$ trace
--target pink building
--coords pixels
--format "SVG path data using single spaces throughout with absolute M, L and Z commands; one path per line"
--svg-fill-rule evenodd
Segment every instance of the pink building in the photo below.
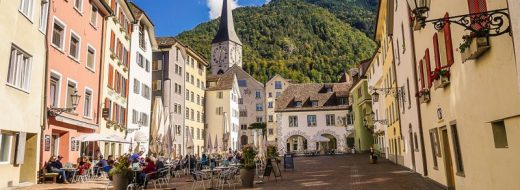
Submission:
M 41 165 L 53 155 L 63 155 L 63 163 L 70 162 L 75 163 L 80 155 L 90 155 L 93 149 L 92 145 L 79 142 L 77 137 L 84 134 L 95 133 L 99 130 L 98 123 L 99 108 L 100 78 L 102 71 L 103 37 L 105 25 L 105 18 L 111 14 L 111 10 L 104 0 L 71 0 L 67 1 L 53 1 L 50 5 L 47 39 L 48 47 L 48 70 L 46 82 L 47 108 L 47 121 L 43 136 L 41 160 Z

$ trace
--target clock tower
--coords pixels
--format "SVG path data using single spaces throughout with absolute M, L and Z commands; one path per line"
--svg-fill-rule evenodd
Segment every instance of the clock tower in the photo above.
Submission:
M 242 67 L 242 44 L 236 33 L 234 28 L 234 24 L 230 0 L 223 0 L 222 13 L 221 13 L 219 29 L 217 34 L 212 42 L 211 57 L 211 70 L 212 74 L 222 74 L 234 65 Z

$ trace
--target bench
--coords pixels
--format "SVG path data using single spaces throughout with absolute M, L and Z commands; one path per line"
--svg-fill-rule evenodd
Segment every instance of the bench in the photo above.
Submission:
M 56 183 L 57 181 L 57 179 L 59 175 L 58 173 L 47 173 L 46 169 L 43 169 L 43 174 L 42 178 L 43 178 L 42 182 L 44 183 L 48 180 L 46 179 L 52 179 L 52 183 Z

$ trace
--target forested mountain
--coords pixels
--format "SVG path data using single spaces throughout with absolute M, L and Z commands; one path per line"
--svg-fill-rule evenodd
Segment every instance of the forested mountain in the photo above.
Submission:
M 337 82 L 342 71 L 362 60 L 369 58 L 377 45 L 364 33 L 356 28 L 352 27 L 349 22 L 359 27 L 365 27 L 368 32 L 373 24 L 362 19 L 356 20 L 353 15 L 373 15 L 373 10 L 362 8 L 369 5 L 370 0 L 274 0 L 268 4 L 258 7 L 242 7 L 233 11 L 236 30 L 244 46 L 243 53 L 244 69 L 258 80 L 264 82 L 274 75 L 279 74 L 296 82 Z M 198 25 L 192 30 L 184 32 L 178 35 L 178 39 L 210 59 L 211 42 L 218 29 L 218 19 Z M 340 10 L 340 7 L 354 7 L 352 12 Z M 336 16 L 331 12 L 337 12 Z

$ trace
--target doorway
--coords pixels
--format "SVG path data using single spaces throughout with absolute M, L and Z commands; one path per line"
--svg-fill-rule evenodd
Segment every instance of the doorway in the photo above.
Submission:
M 453 167 L 449 142 L 449 140 L 447 128 L 443 128 L 441 129 L 442 133 L 442 137 L 443 149 L 445 168 L 447 181 L 447 184 L 448 190 L 454 190 L 455 188 L 455 183 Z
M 52 156 L 58 156 L 59 154 L 59 140 L 60 142 L 59 136 L 58 134 L 54 134 L 52 135 L 51 144 L 51 150 Z

